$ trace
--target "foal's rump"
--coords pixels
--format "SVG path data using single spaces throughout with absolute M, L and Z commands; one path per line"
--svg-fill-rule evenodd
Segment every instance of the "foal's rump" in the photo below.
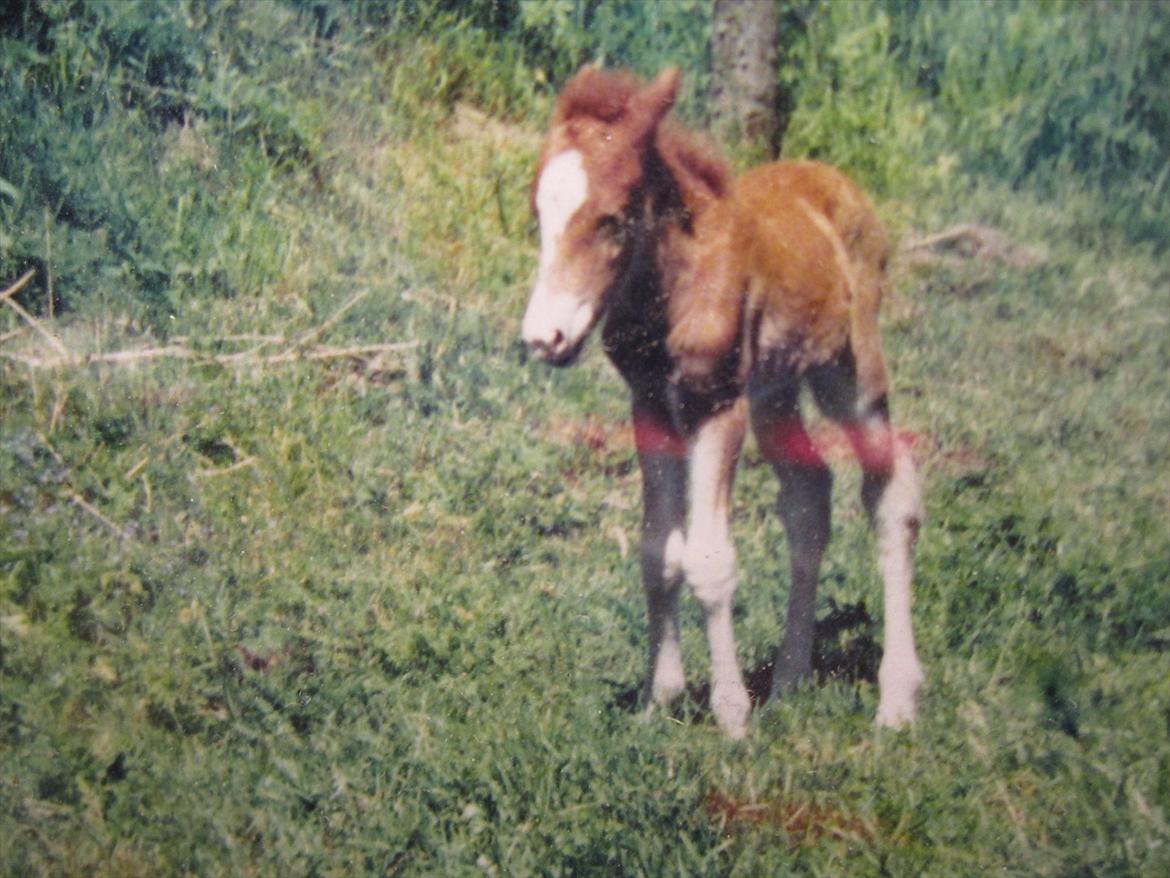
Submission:
M 860 397 L 868 404 L 886 395 L 887 380 L 880 347 L 878 320 L 889 250 L 884 230 L 868 198 L 848 177 L 830 166 L 810 161 L 772 163 L 749 171 L 735 181 L 734 194 L 738 221 L 748 242 L 748 318 L 755 331 L 751 343 L 760 362 L 781 355 L 797 373 L 847 357 L 854 363 Z

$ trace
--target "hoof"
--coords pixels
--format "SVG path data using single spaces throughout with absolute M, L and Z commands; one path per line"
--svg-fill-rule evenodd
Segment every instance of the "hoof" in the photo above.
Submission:
M 664 706 L 668 706 L 678 699 L 685 689 L 685 679 L 681 667 L 670 668 L 660 665 L 654 675 L 650 690 L 648 703 Z
M 912 724 L 916 720 L 918 696 L 924 680 L 924 676 L 916 657 L 912 655 L 905 659 L 898 660 L 891 657 L 884 660 L 879 671 L 880 699 L 876 720 L 878 727 L 895 729 L 904 728 Z
M 714 686 L 711 697 L 711 707 L 720 728 L 730 740 L 741 740 L 746 733 L 747 718 L 750 712 L 750 699 L 746 690 L 742 684 L 724 684 Z
M 876 724 L 882 728 L 887 728 L 895 730 L 904 729 L 912 725 L 916 717 L 916 706 L 912 703 L 888 704 L 884 698 L 879 707 L 876 717 Z

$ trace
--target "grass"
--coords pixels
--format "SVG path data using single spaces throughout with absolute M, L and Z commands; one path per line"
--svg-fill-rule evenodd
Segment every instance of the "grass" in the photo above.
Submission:
M 642 717 L 627 706 L 643 670 L 646 633 L 636 556 L 638 485 L 621 387 L 595 346 L 574 371 L 552 372 L 525 360 L 515 341 L 535 252 L 525 198 L 540 122 L 506 123 L 466 105 L 414 107 L 372 99 L 414 56 L 388 55 L 363 79 L 338 76 L 290 98 L 315 124 L 314 163 L 238 193 L 240 230 L 220 245 L 229 276 L 268 278 L 259 291 L 175 296 L 167 340 L 200 356 L 44 369 L 25 362 L 53 352 L 30 330 L 0 344 L 0 872 L 41 875 L 1162 875 L 1170 864 L 1170 664 L 1170 279 L 1162 253 L 1093 227 L 1091 201 L 1039 202 L 980 183 L 961 202 L 883 203 L 901 234 L 978 219 L 1048 253 L 1035 268 L 978 262 L 899 269 L 884 323 L 898 419 L 915 437 L 928 497 L 915 611 L 928 684 L 921 724 L 904 736 L 875 731 L 876 690 L 866 682 L 831 681 L 757 713 L 744 744 L 723 741 L 708 714 Z M 737 623 L 744 663 L 762 661 L 779 635 L 787 564 L 770 474 L 749 448 L 737 492 L 736 535 L 744 574 Z M 880 591 L 852 470 L 841 466 L 821 601 L 880 607 Z M 131 350 L 162 344 L 157 328 L 118 308 L 118 279 L 94 279 L 92 306 L 43 323 L 71 352 Z M 264 362 L 282 350 L 403 343 L 383 354 Z M 697 610 L 687 601 L 684 655 L 692 681 L 707 667 Z M 171 132 L 197 155 L 199 130 Z M 6 308 L 3 335 L 22 325 Z

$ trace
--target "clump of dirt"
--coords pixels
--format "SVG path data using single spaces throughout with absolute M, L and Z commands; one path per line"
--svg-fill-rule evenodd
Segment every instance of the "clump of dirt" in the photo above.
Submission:
M 718 791 L 711 791 L 704 800 L 704 809 L 710 817 L 719 821 L 723 835 L 748 827 L 767 827 L 781 831 L 791 845 L 801 847 L 812 846 L 826 836 L 846 837 L 864 842 L 874 842 L 879 832 L 875 821 L 862 819 L 839 808 L 808 801 L 786 800 L 751 802 L 743 801 Z

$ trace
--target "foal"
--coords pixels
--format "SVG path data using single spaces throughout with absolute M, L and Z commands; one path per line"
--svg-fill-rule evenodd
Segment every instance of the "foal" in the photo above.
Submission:
M 758 168 L 733 181 L 724 163 L 666 118 L 676 96 L 680 73 L 668 68 L 646 87 L 632 76 L 586 67 L 569 82 L 558 100 L 531 193 L 540 228 L 541 250 L 536 284 L 523 321 L 523 337 L 533 353 L 557 367 L 571 364 L 599 320 L 605 351 L 630 388 L 644 502 L 641 563 L 649 613 L 650 649 L 647 697 L 667 703 L 685 688 L 679 641 L 678 596 L 684 577 L 704 611 L 712 666 L 711 708 L 727 736 L 742 737 L 750 707 L 736 652 L 731 618 L 737 573 L 729 526 L 730 490 L 748 422 L 781 484 L 779 508 L 791 549 L 791 585 L 785 633 L 776 655 L 773 696 L 810 675 L 818 572 L 830 529 L 831 473 L 804 428 L 799 409 L 799 387 L 806 381 L 820 410 L 842 426 L 863 468 L 862 500 L 876 532 L 885 596 L 884 656 L 879 671 L 878 725 L 900 726 L 913 721 L 923 674 L 915 652 L 911 622 L 912 552 L 922 515 L 915 465 L 891 428 L 877 318 L 889 249 L 882 229 L 866 196 L 838 171 L 814 162 L 782 162 Z

